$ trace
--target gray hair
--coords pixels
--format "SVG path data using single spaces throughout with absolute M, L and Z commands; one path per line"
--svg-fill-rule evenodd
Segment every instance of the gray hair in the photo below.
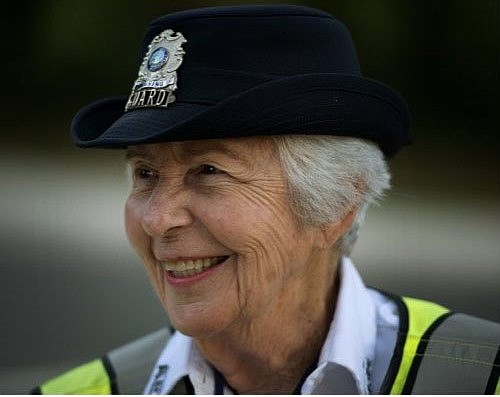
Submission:
M 288 183 L 290 204 L 301 225 L 317 226 L 341 220 L 351 209 L 357 209 L 356 216 L 351 228 L 342 236 L 337 245 L 342 255 L 349 255 L 357 238 L 362 221 L 369 206 L 381 198 L 385 190 L 390 187 L 390 174 L 382 153 L 376 144 L 365 140 L 355 138 L 319 135 L 274 136 L 284 173 Z

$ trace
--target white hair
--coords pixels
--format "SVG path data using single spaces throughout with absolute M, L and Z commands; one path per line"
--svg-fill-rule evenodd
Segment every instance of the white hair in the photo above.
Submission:
M 390 174 L 382 153 L 376 144 L 359 138 L 316 135 L 274 136 L 284 173 L 288 183 L 288 191 L 291 206 L 301 225 L 318 226 L 341 220 L 351 210 L 356 209 L 355 219 L 349 230 L 342 236 L 337 245 L 342 255 L 349 255 L 358 236 L 359 229 L 368 207 L 382 197 L 385 190 L 390 187 Z

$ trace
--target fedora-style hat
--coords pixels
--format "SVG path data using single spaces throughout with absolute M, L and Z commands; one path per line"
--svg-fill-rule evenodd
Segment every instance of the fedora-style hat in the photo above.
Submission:
M 358 137 L 376 142 L 387 157 L 391 157 L 404 145 L 409 143 L 409 110 L 403 98 L 388 86 L 362 76 L 352 39 L 346 27 L 326 12 L 301 6 L 283 5 L 259 5 L 204 8 L 173 13 L 155 20 L 149 26 L 143 41 L 139 73 L 129 96 L 104 99 L 86 106 L 77 113 L 72 122 L 72 136 L 77 146 L 121 148 L 142 143 L 269 135 L 314 134 Z

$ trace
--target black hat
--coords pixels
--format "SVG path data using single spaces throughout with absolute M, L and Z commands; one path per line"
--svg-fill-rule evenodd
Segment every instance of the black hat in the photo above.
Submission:
M 207 8 L 177 12 L 157 19 L 150 24 L 143 41 L 141 66 L 130 96 L 107 98 L 82 108 L 73 119 L 72 135 L 77 145 L 83 147 L 125 147 L 132 144 L 265 135 L 313 134 L 360 137 L 376 142 L 387 157 L 391 157 L 404 145 L 409 143 L 409 111 L 402 97 L 386 85 L 362 76 L 353 43 L 346 27 L 326 12 L 305 7 L 288 5 L 257 5 Z

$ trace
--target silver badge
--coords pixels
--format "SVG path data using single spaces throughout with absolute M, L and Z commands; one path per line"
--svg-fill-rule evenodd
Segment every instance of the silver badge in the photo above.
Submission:
M 175 97 L 173 93 L 177 88 L 177 75 L 176 71 L 182 63 L 184 52 L 182 45 L 187 41 L 181 33 L 174 33 L 171 29 L 167 29 L 153 39 L 144 58 L 139 70 L 138 77 L 135 82 L 125 108 L 125 112 L 135 108 L 152 107 L 166 107 L 171 103 L 175 101 Z

